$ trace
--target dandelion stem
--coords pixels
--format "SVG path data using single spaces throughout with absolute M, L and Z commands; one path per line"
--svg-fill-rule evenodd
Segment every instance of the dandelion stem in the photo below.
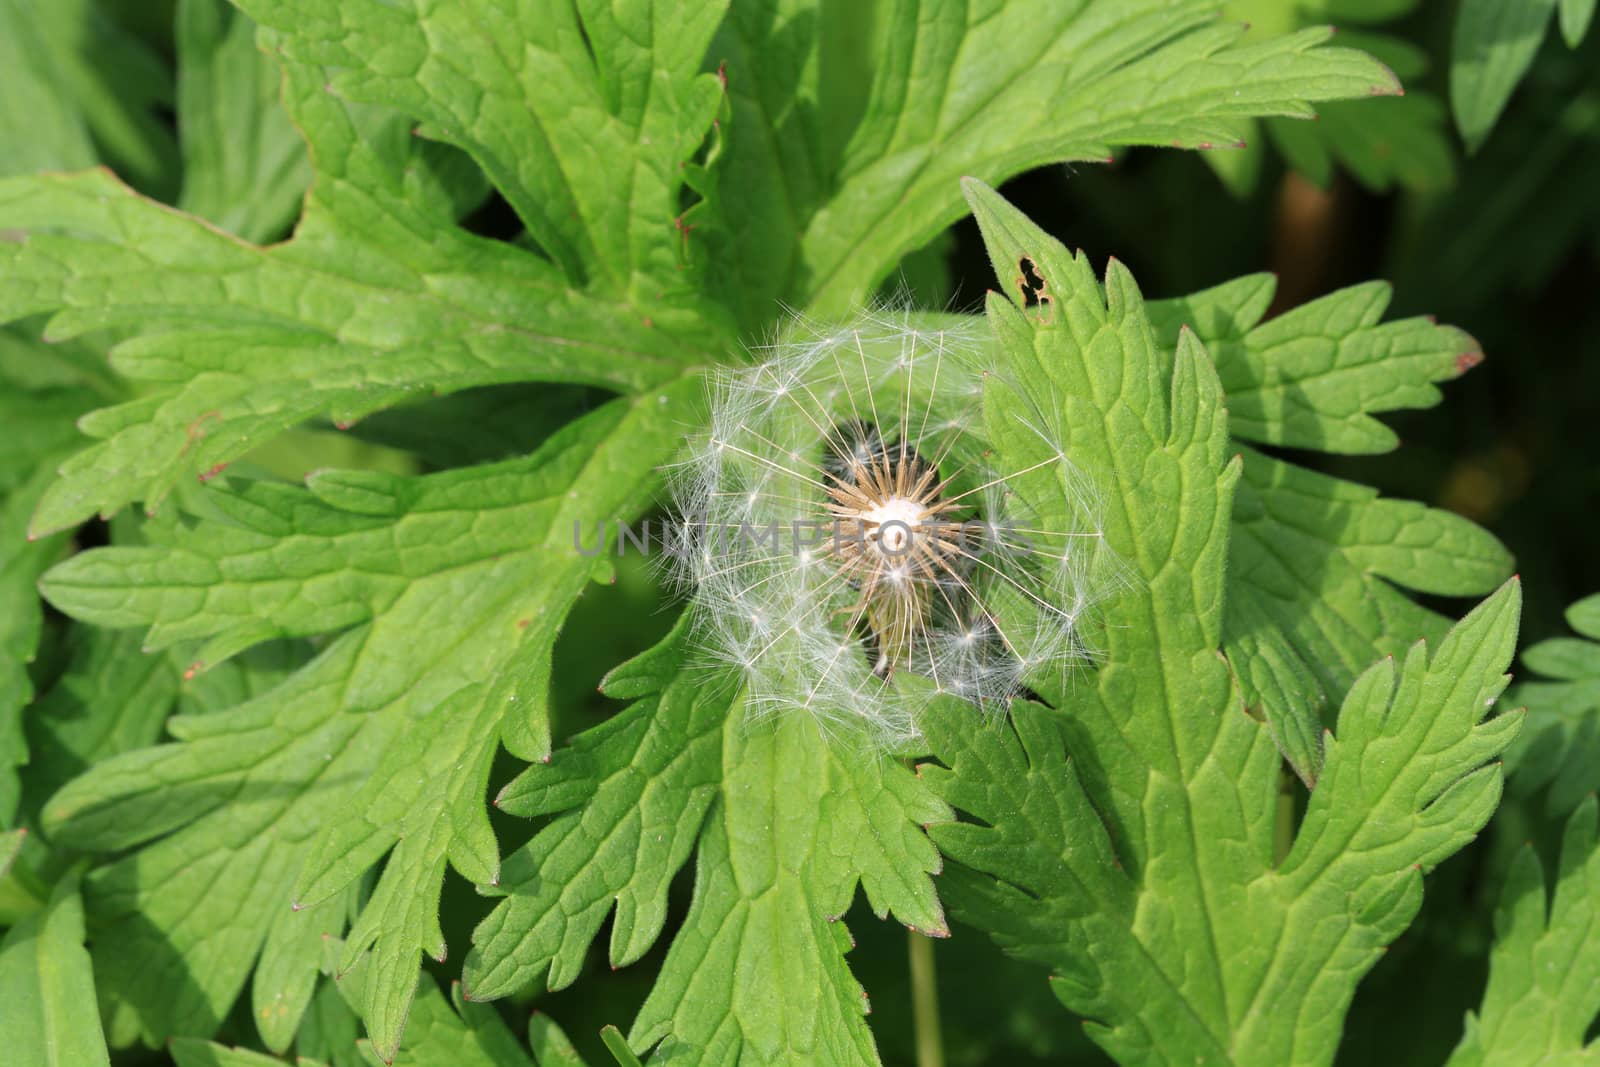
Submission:
M 945 1061 L 942 1043 L 936 976 L 932 939 L 913 930 L 908 930 L 910 967 L 917 1067 L 944 1067 Z

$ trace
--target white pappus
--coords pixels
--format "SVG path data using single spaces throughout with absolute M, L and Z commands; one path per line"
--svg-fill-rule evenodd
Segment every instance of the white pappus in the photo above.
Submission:
M 675 575 L 692 598 L 698 648 L 743 672 L 750 715 L 809 714 L 830 734 L 852 731 L 884 746 L 900 746 L 917 736 L 919 711 L 942 693 L 963 699 L 985 711 L 1003 711 L 1012 696 L 1062 676 L 1083 654 L 1080 619 L 1112 572 L 1090 485 L 1064 453 L 1049 413 L 1023 409 L 1014 391 L 1007 418 L 1024 433 L 1026 460 L 1012 469 L 997 467 L 984 426 L 984 392 L 1006 387 L 969 319 L 877 309 L 831 329 L 800 320 L 753 365 L 721 371 L 713 378 L 709 432 L 691 442 L 690 457 L 675 470 L 674 497 L 683 531 Z

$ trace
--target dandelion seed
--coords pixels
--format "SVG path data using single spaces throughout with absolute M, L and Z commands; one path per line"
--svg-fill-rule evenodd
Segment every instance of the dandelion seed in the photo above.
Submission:
M 751 715 L 808 713 L 830 732 L 860 724 L 880 743 L 895 744 L 916 736 L 918 712 L 935 694 L 953 694 L 997 714 L 1027 685 L 1083 656 L 1076 624 L 1103 584 L 1107 555 L 1088 481 L 1074 470 L 1048 413 L 1018 421 L 1028 460 L 998 470 L 982 427 L 983 388 L 998 381 L 979 340 L 965 333 L 911 330 L 904 312 L 877 310 L 826 334 L 800 323 L 755 366 L 726 372 L 715 381 L 709 432 L 675 473 L 678 509 L 696 517 L 684 533 L 702 549 L 677 554 L 678 578 L 692 594 L 701 647 L 744 672 Z M 746 535 L 751 531 L 793 532 L 786 544 Z M 903 685 L 906 675 L 932 684 Z

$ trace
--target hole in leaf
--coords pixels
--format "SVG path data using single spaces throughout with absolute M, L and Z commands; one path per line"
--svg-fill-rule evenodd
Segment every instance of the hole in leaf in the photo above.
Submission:
M 1031 258 L 1024 256 L 1019 261 L 1019 274 L 1017 283 L 1023 297 L 1024 307 L 1036 307 L 1051 299 L 1047 294 L 1047 282 L 1037 270 L 1035 263 Z

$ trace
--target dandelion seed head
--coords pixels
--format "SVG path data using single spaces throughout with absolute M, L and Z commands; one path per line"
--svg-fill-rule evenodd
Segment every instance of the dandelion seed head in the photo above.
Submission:
M 758 362 L 714 377 L 708 430 L 672 474 L 674 500 L 694 550 L 677 554 L 674 578 L 693 599 L 697 643 L 711 658 L 743 672 L 750 719 L 806 713 L 831 736 L 853 731 L 892 746 L 916 737 L 919 713 L 936 696 L 959 697 L 984 712 L 1001 713 L 1032 681 L 1083 659 L 1079 624 L 1107 570 L 1097 500 L 1087 479 L 1072 466 L 1061 416 L 1028 411 L 1007 439 L 1010 470 L 997 467 L 982 404 L 986 389 L 996 387 L 983 339 L 963 329 L 913 329 L 904 310 L 876 308 L 829 330 L 799 320 L 782 339 L 757 351 Z

